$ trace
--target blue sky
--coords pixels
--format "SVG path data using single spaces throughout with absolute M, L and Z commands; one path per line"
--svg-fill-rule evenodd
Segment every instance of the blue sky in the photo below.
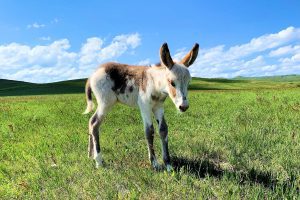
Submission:
M 72 1 L 30 1 L 0 0 L 0 78 L 4 78 L 34 82 L 47 82 L 86 77 L 102 62 L 111 61 L 134 64 L 150 64 L 159 61 L 158 52 L 160 45 L 164 42 L 168 42 L 171 52 L 175 59 L 180 59 L 197 41 L 200 45 L 199 57 L 190 70 L 193 76 L 209 77 L 262 76 L 267 75 L 300 74 L 300 1 L 239 1 L 235 0 L 219 1 L 200 1 L 192 0 L 180 1 Z

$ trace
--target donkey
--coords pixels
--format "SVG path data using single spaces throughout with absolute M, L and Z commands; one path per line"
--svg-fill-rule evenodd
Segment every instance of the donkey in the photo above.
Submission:
M 89 157 L 93 157 L 96 162 L 97 168 L 103 164 L 100 148 L 99 137 L 100 139 L 99 128 L 105 116 L 115 103 L 119 102 L 131 106 L 138 106 L 140 110 L 144 125 L 144 129 L 148 146 L 149 159 L 151 164 L 154 169 L 160 168 L 155 155 L 153 143 L 154 137 L 154 129 L 152 121 L 152 111 L 158 124 L 162 146 L 163 160 L 167 171 L 172 170 L 168 147 L 168 127 L 164 115 L 164 109 L 163 104 L 167 96 L 169 96 L 179 111 L 184 112 L 188 109 L 189 105 L 187 98 L 187 89 L 191 76 L 187 68 L 194 63 L 198 54 L 199 46 L 197 42 L 192 49 L 181 61 L 177 63 L 172 60 L 167 43 L 164 43 L 160 49 L 160 57 L 161 63 L 155 66 L 134 66 L 111 62 L 103 64 L 90 76 L 86 83 L 85 91 L 86 93 L 87 107 L 84 113 L 85 115 L 93 110 L 92 93 L 93 92 L 98 104 L 96 111 L 89 120 L 89 142 L 88 153 Z

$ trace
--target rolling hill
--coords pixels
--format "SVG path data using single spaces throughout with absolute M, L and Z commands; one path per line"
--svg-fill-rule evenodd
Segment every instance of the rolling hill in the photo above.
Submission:
M 241 76 L 233 78 L 236 80 L 262 80 L 266 81 L 281 82 L 288 82 L 299 81 L 300 79 L 300 75 L 292 74 L 290 75 L 285 75 L 273 76 L 269 76 L 253 77 L 245 77 Z
M 24 82 L 11 80 L 0 79 L 0 96 L 12 96 L 33 95 L 58 94 L 62 94 L 83 93 L 84 91 L 84 86 L 86 79 L 81 79 L 66 81 L 57 82 L 44 84 L 40 84 Z

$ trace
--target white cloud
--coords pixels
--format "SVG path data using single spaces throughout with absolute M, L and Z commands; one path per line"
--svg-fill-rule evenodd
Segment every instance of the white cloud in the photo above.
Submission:
M 101 50 L 103 44 L 103 40 L 99 38 L 95 37 L 91 38 L 88 38 L 85 44 L 82 45 L 80 53 L 80 58 L 79 60 L 80 66 L 86 67 L 84 66 L 97 62 L 98 55 Z
M 121 35 L 114 38 L 110 44 L 104 46 L 104 41 L 101 39 L 96 37 L 88 38 L 86 42 L 82 46 L 79 52 L 74 52 L 70 51 L 71 44 L 68 39 L 57 40 L 48 45 L 38 45 L 33 47 L 16 43 L 12 43 L 7 45 L 0 45 L 0 64 L 1 78 L 3 78 L 33 82 L 49 82 L 69 79 L 87 77 L 96 68 L 99 63 L 108 59 L 115 59 L 128 51 L 126 50 L 134 50 L 140 43 L 140 38 L 139 34 L 129 34 L 127 35 Z
M 104 60 L 111 59 L 111 58 L 120 56 L 128 50 L 128 48 L 132 48 L 133 49 L 140 45 L 141 42 L 140 37 L 138 33 L 134 34 L 128 35 L 122 35 L 116 36 L 113 40 L 111 44 L 101 50 L 98 57 L 98 61 L 101 62 Z
M 17 43 L 12 43 L 4 45 L 0 45 L 0 64 L 1 78 L 14 79 L 35 82 L 47 82 L 86 77 L 90 75 L 97 65 L 103 62 L 111 60 L 115 60 L 121 55 L 131 56 L 133 51 L 141 44 L 140 34 L 131 34 L 115 36 L 110 43 L 98 37 L 88 38 L 82 45 L 79 51 L 75 52 L 70 50 L 71 45 L 68 39 L 57 40 L 48 45 L 42 45 L 30 46 Z M 192 76 L 205 77 L 222 77 L 229 78 L 237 76 L 259 76 L 272 75 L 295 74 L 300 74 L 300 28 L 289 27 L 277 33 L 268 34 L 252 39 L 248 43 L 227 47 L 221 44 L 211 48 L 200 48 L 199 54 L 197 59 L 190 69 Z M 173 57 L 175 61 L 182 59 L 189 49 L 183 48 L 176 51 Z M 140 65 L 146 65 L 150 64 L 150 59 L 145 59 L 135 62 Z
M 289 58 L 283 58 L 279 59 L 280 62 L 285 65 L 298 64 L 300 65 L 300 53 L 298 53 Z
M 297 29 L 293 27 L 288 27 L 288 28 L 274 34 L 269 34 L 261 36 L 257 38 L 253 38 L 250 42 L 242 45 L 238 45 L 230 48 L 228 51 L 226 56 L 229 56 L 230 59 L 234 59 L 249 55 L 253 53 L 261 52 L 270 49 L 280 46 L 292 41 L 300 39 L 300 29 Z
M 200 49 L 197 60 L 193 66 L 191 66 L 191 72 L 193 76 L 206 77 L 225 77 L 229 78 L 237 76 L 260 76 L 282 74 L 291 74 L 296 73 L 300 74 L 300 28 L 289 27 L 277 33 L 268 34 L 252 39 L 247 43 L 226 48 L 226 45 L 218 45 L 218 46 L 206 49 Z M 187 52 L 186 48 L 181 51 L 177 52 L 174 56 L 177 60 L 182 58 Z M 282 57 L 287 55 L 292 55 L 289 57 Z
M 43 24 L 40 24 L 36 22 L 35 22 L 32 24 L 27 25 L 28 30 L 29 29 L 34 28 L 36 29 L 43 28 L 47 25 Z
M 300 45 L 294 45 L 296 46 L 289 45 L 288 46 L 284 46 L 270 52 L 268 56 L 275 57 L 281 56 L 289 54 L 300 53 Z

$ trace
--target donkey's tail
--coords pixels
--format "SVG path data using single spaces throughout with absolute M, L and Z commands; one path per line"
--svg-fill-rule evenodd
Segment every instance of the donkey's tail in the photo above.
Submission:
M 83 114 L 87 114 L 93 110 L 94 106 L 92 99 L 92 92 L 90 84 L 90 80 L 88 79 L 86 83 L 85 88 L 86 99 L 87 105 L 86 109 L 83 113 Z

